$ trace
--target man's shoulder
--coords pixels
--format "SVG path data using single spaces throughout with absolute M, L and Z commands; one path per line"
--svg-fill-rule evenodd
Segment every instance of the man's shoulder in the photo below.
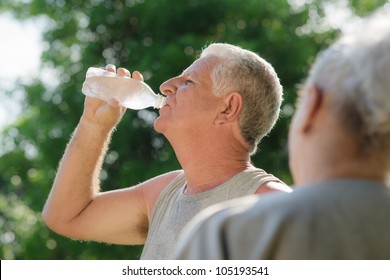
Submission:
M 291 188 L 282 182 L 280 181 L 268 181 L 260 186 L 260 187 L 256 192 L 256 194 L 261 194 L 277 192 L 284 192 L 289 193 L 293 191 L 292 188 Z
M 255 193 L 257 194 L 261 194 L 275 192 L 288 192 L 288 193 L 292 191 L 292 189 L 280 179 L 274 175 L 265 171 L 265 170 L 262 169 L 257 167 L 252 167 L 247 169 L 242 172 L 243 176 L 252 177 L 254 181 L 258 182 L 259 183 L 258 188 Z

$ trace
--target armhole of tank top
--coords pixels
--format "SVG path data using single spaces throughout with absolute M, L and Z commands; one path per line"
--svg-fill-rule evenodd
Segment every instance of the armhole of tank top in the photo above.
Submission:
M 152 211 L 149 222 L 149 225 L 151 225 L 154 218 L 155 218 L 156 214 L 156 210 L 159 206 L 161 204 L 166 201 L 166 196 L 179 186 L 177 187 L 178 183 L 180 188 L 182 180 L 184 183 L 185 178 L 184 171 L 183 171 L 174 178 L 166 185 L 158 196 L 154 205 Z

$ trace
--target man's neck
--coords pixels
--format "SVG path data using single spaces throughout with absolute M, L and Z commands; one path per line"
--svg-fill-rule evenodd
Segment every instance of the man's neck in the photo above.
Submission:
M 233 153 L 234 152 L 228 153 L 225 151 L 216 149 L 212 149 L 209 147 L 204 147 L 194 151 L 185 150 L 187 151 L 178 155 L 178 159 L 182 167 L 186 174 L 187 184 L 186 193 L 193 194 L 205 191 L 213 188 L 225 182 L 241 171 L 250 168 L 254 168 L 251 164 L 249 155 L 241 152 Z
M 374 181 L 382 183 L 385 181 L 385 177 L 386 171 L 380 166 L 377 163 L 369 164 L 369 160 L 350 158 L 352 159 L 344 159 L 339 161 L 329 162 L 318 162 L 310 164 L 309 161 L 305 169 L 302 173 L 299 180 L 301 182 L 298 184 L 307 184 L 319 182 L 326 181 L 349 178 L 353 178 L 365 180 Z
M 222 184 L 227 181 L 233 177 L 237 174 L 245 170 L 251 168 L 255 168 L 248 162 L 243 162 L 241 163 L 237 163 L 233 165 L 228 165 L 218 166 L 210 164 L 205 164 L 201 166 L 194 168 L 185 168 L 184 170 L 186 174 L 187 184 L 185 192 L 187 194 L 194 194 L 206 191 L 216 187 Z

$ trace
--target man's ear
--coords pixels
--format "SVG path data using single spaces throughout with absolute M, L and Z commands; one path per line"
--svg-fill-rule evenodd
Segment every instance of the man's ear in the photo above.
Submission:
M 223 97 L 222 105 L 221 106 L 217 116 L 216 115 L 215 123 L 218 124 L 222 124 L 224 123 L 233 121 L 238 120 L 243 106 L 243 102 L 241 94 L 237 92 L 232 92 Z
M 304 112 L 302 117 L 301 128 L 303 133 L 307 132 L 311 129 L 316 117 L 317 117 L 323 105 L 324 100 L 323 99 L 323 93 L 321 89 L 316 86 L 311 86 L 308 90 L 305 102 L 300 105 L 304 106 Z

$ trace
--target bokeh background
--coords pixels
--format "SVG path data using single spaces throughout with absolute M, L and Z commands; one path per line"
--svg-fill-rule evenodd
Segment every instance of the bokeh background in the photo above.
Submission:
M 297 87 L 303 80 L 316 54 L 335 40 L 339 32 L 354 22 L 389 3 L 385 0 L 331 0 L 327 1 L 303 0 L 135 0 L 1 0 L 0 13 L 10 15 L 28 30 L 31 21 L 39 20 L 42 31 L 43 50 L 40 57 L 39 70 L 30 72 L 27 79 L 18 79 L 10 85 L 5 78 L 0 76 L 0 106 L 17 105 L 18 114 L 1 126 L 0 151 L 0 259 L 138 259 L 142 246 L 120 246 L 70 240 L 53 233 L 41 221 L 41 211 L 53 181 L 60 158 L 82 112 L 84 98 L 80 90 L 87 68 L 91 66 L 103 66 L 109 63 L 135 70 L 141 71 L 147 83 L 157 91 L 160 84 L 169 78 L 180 73 L 194 60 L 205 45 L 212 42 L 228 42 L 255 51 L 274 65 L 284 88 L 284 100 L 281 117 L 271 134 L 262 141 L 259 152 L 253 157 L 253 162 L 291 184 L 291 176 L 288 169 L 287 144 L 288 127 L 293 113 Z M 164 137 L 154 131 L 152 125 L 158 114 L 154 109 L 137 111 L 128 110 L 114 135 L 101 177 L 103 190 L 130 186 L 151 177 L 180 167 L 171 147 Z M 19 57 L 33 47 L 27 44 L 14 49 Z M 19 65 L 12 65 L 22 68 L 33 58 L 27 55 Z M 6 71 L 9 66 L 0 62 L 1 68 Z M 6 40 L 1 40 L 2 45 L 11 44 Z

